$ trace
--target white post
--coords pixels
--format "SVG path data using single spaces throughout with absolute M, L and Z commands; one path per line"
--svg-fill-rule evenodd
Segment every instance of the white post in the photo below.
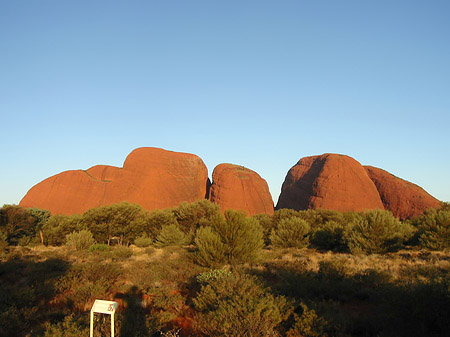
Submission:
M 114 337 L 114 315 L 111 315 L 111 336 Z
M 111 336 L 114 337 L 114 315 L 116 310 L 118 306 L 118 303 L 113 301 L 97 300 L 95 300 L 95 301 L 90 312 L 90 337 L 93 337 L 93 335 L 94 313 L 108 314 L 111 318 Z
M 90 337 L 93 337 L 93 327 L 94 317 L 94 313 L 92 309 L 90 312 Z

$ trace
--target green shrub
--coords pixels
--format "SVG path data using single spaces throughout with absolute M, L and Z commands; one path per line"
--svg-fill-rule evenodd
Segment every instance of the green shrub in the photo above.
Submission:
M 190 233 L 194 233 L 201 223 L 208 222 L 220 214 L 220 207 L 216 204 L 208 200 L 204 199 L 190 203 L 184 202 L 182 203 L 172 211 L 176 218 L 177 222 L 180 226 L 180 229 L 187 234 Z
M 64 215 L 54 215 L 49 218 L 45 223 L 42 228 L 44 239 L 44 243 L 48 245 L 57 246 L 63 245 L 65 242 L 66 235 L 78 230 L 83 229 L 80 224 L 81 216 L 77 215 L 70 216 Z
M 133 250 L 125 246 L 119 245 L 120 246 L 116 246 L 111 252 L 113 258 L 120 260 L 122 260 L 130 258 L 133 254 Z
M 216 280 L 223 277 L 230 277 L 233 275 L 230 271 L 222 269 L 214 269 L 206 272 L 200 273 L 202 274 L 197 275 L 196 279 L 199 284 L 206 284 L 208 283 Z
M 119 244 L 123 244 L 131 242 L 138 236 L 142 235 L 144 233 L 148 216 L 148 212 L 139 205 L 126 202 L 122 202 L 117 204 L 107 205 L 87 210 L 81 217 L 81 222 L 85 227 L 90 229 L 93 234 L 96 241 L 110 244 L 110 241 L 114 238 L 118 238 Z
M 219 234 L 211 227 L 204 227 L 198 229 L 196 234 L 195 243 L 198 250 L 195 255 L 196 260 L 200 265 L 207 266 L 218 266 L 226 263 L 227 259 L 228 249 L 227 245 L 225 244 Z
M 275 297 L 269 290 L 261 285 L 256 278 L 248 275 L 233 274 L 210 279 L 206 284 L 202 284 L 199 292 L 193 300 L 196 311 L 196 329 L 201 333 L 213 337 L 226 336 L 230 337 L 239 336 L 276 336 L 276 327 L 290 315 L 292 308 L 289 302 L 283 296 Z
M 248 217 L 242 212 L 227 210 L 224 215 L 218 215 L 211 220 L 211 226 L 200 228 L 197 232 L 195 242 L 197 246 L 196 259 L 199 264 L 206 266 L 214 266 L 224 264 L 237 264 L 255 261 L 258 257 L 263 246 L 263 229 L 255 219 Z
M 143 235 L 135 239 L 134 244 L 138 247 L 145 248 L 150 246 L 151 244 L 152 246 L 153 240 L 146 234 Z
M 66 245 L 76 249 L 77 250 L 81 250 L 88 249 L 93 243 L 94 245 L 94 240 L 93 236 L 91 232 L 87 230 L 82 230 L 78 232 L 72 232 L 71 234 L 67 234 L 66 237 Z
M 122 271 L 117 263 L 111 262 L 106 263 L 92 262 L 85 263 L 71 266 L 69 270 L 63 276 L 59 277 L 55 285 L 57 292 L 64 295 L 61 299 L 69 305 L 73 309 L 84 311 L 92 300 L 97 298 L 108 298 Z
M 345 232 L 346 230 L 344 226 L 334 221 L 328 221 L 323 225 L 318 227 L 312 236 L 310 242 L 317 248 L 323 250 L 329 250 L 339 252 L 346 251 L 348 248 L 346 240 Z
M 411 225 L 401 222 L 388 211 L 376 210 L 363 213 L 362 218 L 356 218 L 349 231 L 347 237 L 349 248 L 352 253 L 383 253 L 389 251 L 394 251 L 403 247 L 404 243 L 411 238 L 414 233 L 414 229 Z
M 5 232 L 1 231 L 0 232 L 0 252 L 2 252 L 8 247 L 7 234 Z
M 437 250 L 442 250 L 450 247 L 450 210 L 442 210 L 430 209 L 425 212 L 424 215 L 419 218 L 419 241 L 420 245 L 426 248 Z
M 49 324 L 43 337 L 85 337 L 89 335 L 89 326 L 87 326 L 85 321 L 79 319 L 81 318 L 72 315 L 70 315 L 65 317 L 64 321 L 54 324 Z
M 258 215 L 253 215 L 252 218 L 256 219 L 259 223 L 263 229 L 264 235 L 264 241 L 266 245 L 270 245 L 270 234 L 273 228 L 273 219 L 271 215 L 267 214 L 256 214 Z
M 155 246 L 160 247 L 170 246 L 175 245 L 185 245 L 190 241 L 184 232 L 180 230 L 179 226 L 175 224 L 172 224 L 163 226 L 161 230 L 157 236 L 155 242 Z
M 318 316 L 314 310 L 310 309 L 303 303 L 301 303 L 302 313 L 301 315 L 294 314 L 295 323 L 293 327 L 287 332 L 286 337 L 327 337 L 326 329 L 328 324 L 326 320 Z
M 274 247 L 278 247 L 289 248 L 287 247 L 303 248 L 307 246 L 309 242 L 309 236 L 310 226 L 306 221 L 296 217 L 290 217 L 292 218 L 282 219 L 276 228 L 272 230 L 270 237 L 271 242 Z
M 17 245 L 23 237 L 31 238 L 36 235 L 37 224 L 38 220 L 27 210 L 17 205 L 4 205 L 0 209 L 0 230 L 7 234 L 7 240 L 9 245 Z
M 92 244 L 89 248 L 89 252 L 102 252 L 109 251 L 109 246 L 105 244 Z
M 157 209 L 152 211 L 148 216 L 146 222 L 145 232 L 151 239 L 155 239 L 157 235 L 160 231 L 163 226 L 172 225 L 178 225 L 177 219 L 171 210 L 166 209 L 160 210 Z

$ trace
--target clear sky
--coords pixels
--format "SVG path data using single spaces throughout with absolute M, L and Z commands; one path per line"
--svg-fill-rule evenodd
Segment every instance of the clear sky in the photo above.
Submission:
M 446 0 L 351 0 L 254 0 L 224 1 L 170 0 L 120 1 L 2 0 L 0 4 L 0 204 L 17 204 L 31 187 L 45 178 L 69 169 L 86 169 L 97 164 L 121 166 L 127 154 L 137 147 L 149 146 L 196 154 L 202 158 L 211 174 L 216 165 L 224 162 L 242 165 L 256 171 L 268 182 L 275 203 L 288 170 L 302 157 L 330 152 L 349 155 L 363 164 L 382 168 L 397 176 L 419 185 L 440 200 L 450 201 L 450 1 Z

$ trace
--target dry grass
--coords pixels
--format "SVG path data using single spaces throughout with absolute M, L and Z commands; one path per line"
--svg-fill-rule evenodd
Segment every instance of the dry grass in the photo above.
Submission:
M 328 252 L 323 253 L 313 249 L 304 248 L 306 249 L 274 249 L 265 251 L 262 260 L 271 263 L 287 263 L 301 267 L 304 271 L 318 272 L 322 264 L 327 262 L 342 266 L 344 267 L 347 276 L 364 273 L 365 271 L 372 270 L 379 272 L 388 272 L 394 281 L 403 277 L 406 270 L 425 268 L 450 271 L 450 252 L 421 250 L 403 250 L 399 252 L 384 254 L 358 255 Z

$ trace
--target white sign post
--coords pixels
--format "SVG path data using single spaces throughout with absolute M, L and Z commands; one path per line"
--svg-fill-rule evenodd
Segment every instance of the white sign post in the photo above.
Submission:
M 116 310 L 118 306 L 118 303 L 113 301 L 99 300 L 95 300 L 95 301 L 90 312 L 90 337 L 93 337 L 93 333 L 94 313 L 96 313 L 107 314 L 111 316 L 111 336 L 114 337 L 114 315 Z

